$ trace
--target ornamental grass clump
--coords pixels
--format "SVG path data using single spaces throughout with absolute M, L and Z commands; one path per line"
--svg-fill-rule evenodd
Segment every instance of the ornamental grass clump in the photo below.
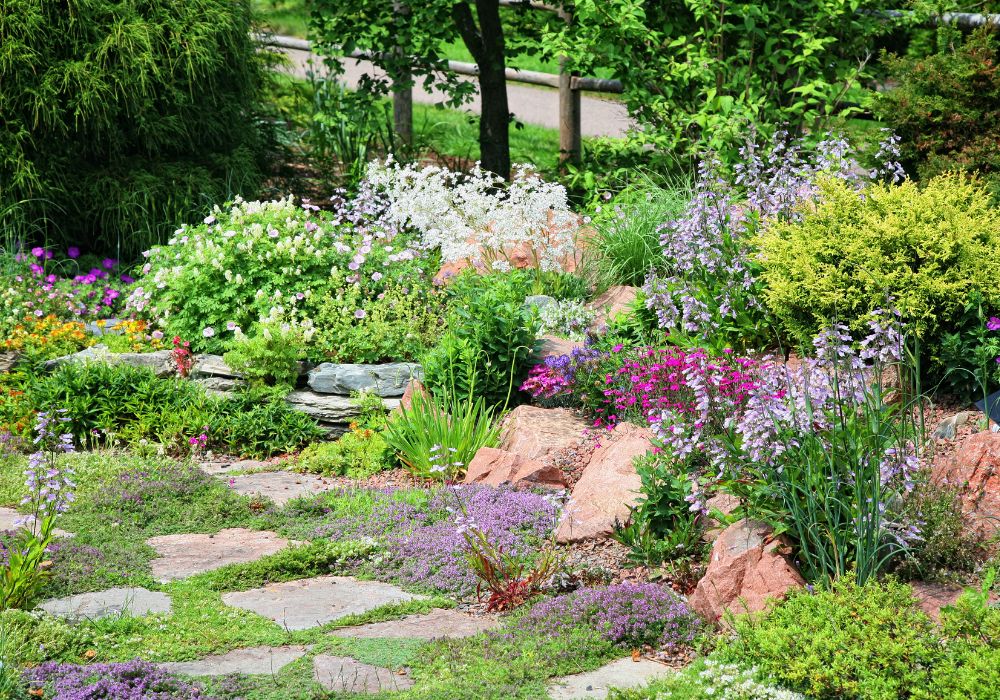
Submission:
M 625 647 L 648 645 L 670 649 L 686 646 L 694 642 L 701 629 L 701 621 L 676 594 L 666 587 L 650 583 L 622 583 L 605 587 L 586 588 L 539 602 L 516 622 L 516 629 L 535 635 L 556 637 L 565 635 L 580 625 L 591 627 L 610 642 Z

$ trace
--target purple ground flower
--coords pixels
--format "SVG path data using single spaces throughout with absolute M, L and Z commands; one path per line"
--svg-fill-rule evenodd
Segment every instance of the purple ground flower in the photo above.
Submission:
M 590 626 L 611 642 L 625 646 L 647 644 L 660 645 L 668 648 L 688 644 L 693 641 L 700 627 L 700 621 L 684 602 L 666 587 L 650 583 L 623 583 L 605 587 L 586 588 L 545 600 L 537 604 L 517 622 L 517 628 L 525 632 L 545 636 L 560 636 L 582 625 Z
M 62 664 L 50 662 L 24 672 L 24 679 L 34 688 L 46 688 L 45 697 L 57 700 L 211 700 L 202 694 L 200 687 L 178 679 L 150 663 L 137 659 L 130 662 L 87 665 Z
M 437 489 L 427 504 L 415 506 L 395 496 L 393 488 L 376 492 L 375 512 L 342 517 L 316 529 L 314 536 L 335 539 L 371 537 L 383 543 L 386 553 L 372 565 L 376 575 L 428 587 L 462 596 L 472 595 L 476 587 L 476 579 L 465 557 L 467 544 L 461 533 L 459 521 L 470 519 L 497 545 L 514 554 L 529 554 L 556 524 L 557 508 L 551 501 L 540 495 L 506 488 L 495 489 L 484 485 Z M 462 516 L 460 504 L 465 508 L 468 517 Z

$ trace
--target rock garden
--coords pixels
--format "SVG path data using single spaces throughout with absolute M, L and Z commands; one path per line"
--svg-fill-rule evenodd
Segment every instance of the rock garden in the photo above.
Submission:
M 451 699 L 1000 698 L 1000 610 L 996 602 L 1000 508 L 1000 400 L 1000 213 L 977 180 L 946 174 L 917 184 L 833 137 L 812 150 L 780 140 L 748 151 L 734 169 L 707 158 L 690 186 L 656 186 L 574 212 L 562 187 L 525 170 L 506 183 L 482 172 L 375 161 L 355 192 L 316 202 L 292 197 L 217 205 L 129 264 L 77 247 L 25 246 L 5 260 L 0 308 L 0 696 L 14 700 L 265 700 L 363 697 Z

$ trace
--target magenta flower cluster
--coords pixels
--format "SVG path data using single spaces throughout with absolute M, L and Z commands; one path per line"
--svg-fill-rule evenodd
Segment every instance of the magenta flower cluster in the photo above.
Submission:
M 151 663 L 136 659 L 129 662 L 85 665 L 65 664 L 48 662 L 24 672 L 24 679 L 31 689 L 44 690 L 44 697 L 66 700 L 211 700 L 210 696 L 203 695 L 199 686 L 179 679 Z
M 545 600 L 537 604 L 516 623 L 516 629 L 535 635 L 554 637 L 564 636 L 580 626 L 589 626 L 610 642 L 627 647 L 649 644 L 663 648 L 676 648 L 692 643 L 701 628 L 701 621 L 680 598 L 667 587 L 650 583 L 623 583 L 604 587 L 586 588 Z
M 86 271 L 78 270 L 73 276 L 63 275 L 61 271 L 68 266 L 66 261 L 55 261 L 53 251 L 36 246 L 27 253 L 21 253 L 14 257 L 16 261 L 24 265 L 23 271 L 13 276 L 14 286 L 7 292 L 15 295 L 15 308 L 19 308 L 18 318 L 31 315 L 38 317 L 54 314 L 61 318 L 98 318 L 112 316 L 118 309 L 123 289 L 134 281 L 129 275 L 116 273 L 118 261 L 106 257 L 100 265 Z M 67 257 L 72 261 L 80 256 L 79 248 L 68 248 Z

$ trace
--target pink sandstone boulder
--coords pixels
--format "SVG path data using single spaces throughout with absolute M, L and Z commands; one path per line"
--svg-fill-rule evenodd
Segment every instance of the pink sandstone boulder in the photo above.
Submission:
M 639 289 L 629 286 L 613 286 L 587 304 L 587 308 L 595 312 L 595 317 L 591 325 L 591 329 L 599 329 L 621 314 L 627 313 L 630 304 L 636 299 Z
M 411 378 L 408 382 L 401 397 L 399 405 L 390 412 L 393 416 L 411 408 L 413 400 L 414 394 L 419 394 L 425 397 L 429 395 L 425 387 L 419 380 Z
M 629 516 L 630 508 L 635 505 L 641 482 L 632 462 L 635 457 L 646 453 L 651 447 L 651 435 L 650 430 L 622 422 L 593 454 L 573 490 L 556 534 L 557 542 L 564 543 L 609 536 L 616 521 L 625 522 Z
M 951 485 L 959 488 L 963 511 L 969 518 L 975 531 L 989 538 L 1000 530 L 1000 433 L 980 432 L 961 439 L 953 454 L 933 463 L 931 479 L 934 483 Z
M 541 342 L 536 355 L 543 360 L 548 357 L 555 356 L 570 355 L 575 348 L 580 348 L 584 346 L 583 342 L 566 339 L 550 335 L 545 335 L 540 338 Z
M 504 421 L 500 438 L 500 448 L 528 459 L 538 460 L 558 451 L 578 443 L 588 426 L 588 422 L 569 409 L 559 408 L 548 409 L 527 405 L 521 405 L 514 409 Z
M 714 511 L 718 511 L 727 516 L 731 514 L 739 507 L 740 503 L 739 499 L 727 493 L 720 491 L 706 501 L 706 505 L 710 513 Z M 709 515 L 705 524 L 705 529 L 702 538 L 705 542 L 714 542 L 719 536 L 725 528 L 722 523 Z
M 771 538 L 771 527 L 759 522 L 740 520 L 726 528 L 714 542 L 706 572 L 689 598 L 689 605 L 706 620 L 713 621 L 719 620 L 727 610 L 733 613 L 754 612 L 765 609 L 770 601 L 783 599 L 789 590 L 805 585 L 805 581 L 783 552 L 788 546 L 782 538 Z
M 516 487 L 523 486 L 536 486 L 560 489 L 567 488 L 566 478 L 559 468 L 503 450 L 483 446 L 468 465 L 464 483 L 480 483 L 497 487 L 506 482 Z

